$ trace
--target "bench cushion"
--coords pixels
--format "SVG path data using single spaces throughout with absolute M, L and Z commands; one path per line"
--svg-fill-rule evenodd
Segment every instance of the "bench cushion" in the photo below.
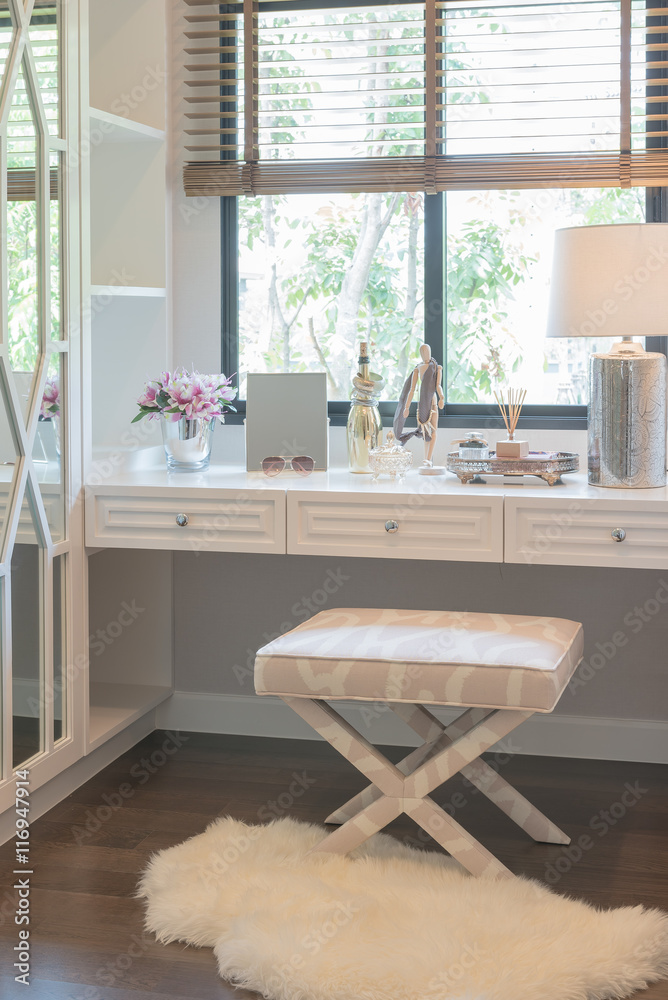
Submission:
M 581 659 L 583 650 L 583 630 L 580 623 L 558 618 L 484 613 L 343 608 L 323 611 L 259 649 L 255 663 L 255 684 L 257 693 L 332 700 L 343 699 L 498 708 L 509 707 L 551 712 Z

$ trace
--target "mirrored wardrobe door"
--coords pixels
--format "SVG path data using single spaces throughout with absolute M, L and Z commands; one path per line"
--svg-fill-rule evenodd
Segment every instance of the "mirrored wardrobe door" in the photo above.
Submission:
M 3 20 L 0 2 L 0 39 L 5 21 L 15 40 L 0 51 L 7 51 L 6 66 L 14 66 L 3 94 L 0 143 L 0 222 L 5 249 L 0 292 L 0 527 L 5 524 L 2 588 L 3 666 L 5 699 L 1 714 L 5 750 L 0 778 L 9 779 L 12 769 L 28 766 L 34 775 L 71 736 L 71 703 L 67 673 L 69 570 L 66 448 L 68 344 L 64 337 L 63 269 L 65 261 L 63 179 L 67 169 L 67 142 L 61 114 L 61 80 L 60 19 L 65 8 L 39 0 L 9 0 L 10 18 Z

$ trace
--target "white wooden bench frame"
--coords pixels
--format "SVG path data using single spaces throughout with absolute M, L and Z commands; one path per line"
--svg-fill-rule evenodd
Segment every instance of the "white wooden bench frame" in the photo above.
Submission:
M 403 813 L 410 817 L 474 876 L 514 877 L 513 873 L 438 805 L 429 795 L 454 775 L 459 772 L 537 842 L 568 845 L 571 839 L 479 757 L 534 714 L 531 710 L 468 708 L 447 728 L 421 704 L 388 703 L 388 707 L 425 741 L 395 766 L 328 703 L 319 699 L 282 696 L 282 700 L 373 783 L 326 818 L 328 823 L 341 825 L 326 837 L 313 850 L 340 853 L 351 851 Z

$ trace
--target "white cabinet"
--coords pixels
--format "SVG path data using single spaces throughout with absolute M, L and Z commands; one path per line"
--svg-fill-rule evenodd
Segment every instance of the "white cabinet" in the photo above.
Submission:
M 549 496 L 505 497 L 506 540 L 505 562 L 534 564 L 668 569 L 668 499 L 644 499 L 641 491 L 618 491 L 621 495 L 616 499 L 589 497 L 584 498 Z
M 104 479 L 110 453 L 117 458 L 159 442 L 159 428 L 146 422 L 130 427 L 144 381 L 170 366 L 170 306 L 167 240 L 170 207 L 167 177 L 167 4 L 162 0 L 84 0 L 81 7 L 82 76 L 82 267 L 84 278 L 84 413 L 83 443 L 85 483 Z M 87 675 L 87 751 L 91 751 L 149 712 L 173 691 L 171 647 L 171 558 L 167 552 L 137 553 L 134 548 L 176 549 L 179 535 L 168 544 L 168 502 L 130 499 L 124 504 L 109 494 L 100 500 L 100 514 L 86 491 L 87 543 L 116 551 L 93 554 L 89 560 L 89 635 L 118 631 L 118 637 L 96 655 L 93 643 Z M 136 622 L 124 606 L 134 601 L 145 609 Z M 136 544 L 141 533 L 145 544 Z
M 287 552 L 293 554 L 327 555 L 434 560 L 503 561 L 503 497 L 486 494 L 443 494 L 395 493 L 383 494 L 289 491 L 288 496 L 288 519 Z

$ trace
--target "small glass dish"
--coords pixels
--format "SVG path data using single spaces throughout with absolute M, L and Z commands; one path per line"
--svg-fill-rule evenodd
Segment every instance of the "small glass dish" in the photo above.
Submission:
M 460 459 L 485 460 L 489 457 L 489 444 L 479 432 L 472 432 L 466 435 L 464 439 L 452 441 L 452 446 L 458 447 L 458 454 Z
M 388 431 L 386 437 L 386 443 L 377 447 L 369 452 L 369 465 L 372 471 L 372 481 L 376 483 L 380 475 L 388 475 L 397 482 L 402 482 L 413 461 L 413 454 L 397 442 L 392 431 Z

